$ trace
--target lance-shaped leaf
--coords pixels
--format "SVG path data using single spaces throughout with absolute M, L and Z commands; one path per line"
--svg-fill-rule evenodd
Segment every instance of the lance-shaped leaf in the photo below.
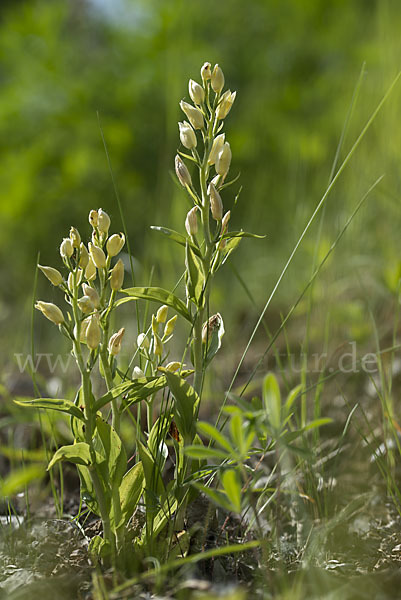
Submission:
M 40 398 L 38 399 L 15 399 L 14 401 L 17 405 L 27 407 L 42 409 L 48 409 L 53 410 L 60 411 L 75 417 L 83 421 L 85 420 L 84 414 L 74 403 L 69 400 L 65 399 Z
M 120 485 L 127 466 L 127 458 L 125 449 L 120 438 L 112 426 L 105 421 L 99 415 L 96 419 L 96 430 L 102 443 L 105 459 L 100 466 L 103 470 L 105 477 L 105 481 L 109 482 L 112 489 L 118 489 Z
M 249 238 L 259 239 L 263 239 L 267 236 L 255 234 L 241 230 L 238 231 L 232 231 L 228 232 L 223 235 L 223 239 L 242 238 L 246 237 Z
M 179 233 L 174 230 L 164 227 L 158 226 L 151 226 L 151 230 L 157 231 L 167 236 L 168 238 L 177 243 L 185 248 L 187 244 L 189 245 L 195 254 L 199 257 L 201 257 L 200 252 L 196 245 L 192 243 L 183 235 Z
M 281 419 L 281 394 L 277 380 L 273 373 L 269 373 L 265 378 L 263 382 L 263 389 L 262 387 L 264 407 L 270 423 L 277 432 L 282 427 Z
M 72 445 L 64 446 L 60 447 L 55 453 L 48 465 L 47 470 L 54 466 L 57 462 L 62 461 L 66 461 L 71 462 L 75 464 L 89 466 L 91 463 L 91 457 L 89 444 L 83 442 L 79 442 Z
M 205 279 L 201 265 L 188 243 L 186 246 L 186 258 L 185 256 L 186 274 L 187 277 L 186 281 L 187 289 L 189 298 L 195 303 L 197 307 L 202 308 L 204 304 L 204 291 Z
M 192 324 L 191 316 L 184 302 L 177 297 L 172 293 L 162 288 L 156 287 L 134 287 L 121 290 L 124 293 L 129 297 L 122 298 L 116 302 L 115 307 L 131 300 L 143 299 L 145 300 L 158 302 L 166 305 L 172 308 Z
M 125 403 L 131 404 L 135 402 L 146 398 L 150 395 L 166 386 L 167 382 L 165 377 L 144 377 L 133 381 L 129 381 L 118 385 L 96 401 L 95 409 L 99 410 L 113 399 L 123 395 Z
M 166 373 L 168 385 L 175 399 L 174 414 L 174 419 L 181 434 L 184 440 L 184 444 L 191 444 L 196 434 L 196 428 L 195 428 L 197 409 L 199 402 L 199 396 L 191 385 L 180 376 L 174 373 Z
M 121 513 L 124 524 L 126 524 L 131 517 L 136 507 L 144 489 L 144 472 L 142 462 L 139 462 L 131 468 L 124 476 L 120 487 Z

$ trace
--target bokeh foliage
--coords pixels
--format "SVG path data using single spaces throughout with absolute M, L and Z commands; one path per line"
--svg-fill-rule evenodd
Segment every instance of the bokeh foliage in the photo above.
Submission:
M 88 233 L 87 214 L 90 208 L 102 206 L 119 224 L 119 216 L 98 124 L 99 113 L 123 204 L 140 284 L 146 284 L 150 267 L 155 264 L 158 284 L 172 285 L 179 271 L 181 256 L 148 228 L 153 224 L 182 228 L 187 207 L 183 194 L 172 178 L 173 159 L 178 143 L 179 100 L 187 94 L 187 78 L 199 79 L 199 66 L 206 60 L 220 63 L 238 95 L 227 129 L 233 152 L 232 173 L 241 171 L 242 194 L 232 219 L 233 228 L 245 227 L 268 236 L 263 242 L 246 242 L 234 260 L 258 301 L 264 300 L 308 217 L 326 188 L 334 155 L 361 66 L 366 60 L 367 70 L 341 158 L 399 69 L 401 4 L 395 0 L 255 0 L 195 1 L 171 0 L 29 0 L 2 3 L 0 18 L 0 213 L 2 324 L 14 323 L 10 315 L 30 295 L 36 254 L 40 250 L 42 263 L 49 264 L 71 223 Z M 327 245 L 354 205 L 376 177 L 386 172 L 386 179 L 352 229 L 350 240 L 339 249 L 340 265 L 348 264 L 350 253 L 376 269 L 380 281 L 392 288 L 400 265 L 395 244 L 400 225 L 399 196 L 400 132 L 397 90 L 329 200 L 322 240 Z M 289 299 L 300 287 L 303 274 L 309 274 L 314 248 L 313 238 L 305 245 L 286 288 Z M 242 303 L 237 283 L 224 288 Z M 228 191 L 224 199 L 228 209 L 236 192 Z

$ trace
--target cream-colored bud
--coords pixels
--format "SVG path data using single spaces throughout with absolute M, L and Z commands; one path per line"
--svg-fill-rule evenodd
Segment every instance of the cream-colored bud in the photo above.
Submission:
M 162 305 L 157 311 L 156 316 L 156 320 L 158 324 L 166 322 L 168 310 L 168 306 L 166 305 Z
M 153 337 L 153 352 L 155 356 L 161 356 L 163 352 L 163 345 L 160 338 L 157 334 L 154 334 Z
M 37 301 L 35 304 L 35 308 L 39 310 L 43 313 L 45 317 L 54 323 L 54 324 L 59 325 L 64 322 L 64 317 L 62 312 L 59 307 L 52 303 L 48 303 L 43 301 Z
M 84 294 L 90 298 L 95 308 L 98 308 L 100 303 L 100 298 L 98 293 L 96 289 L 87 284 L 84 283 L 82 287 L 83 289 Z
M 98 211 L 98 228 L 102 233 L 106 233 L 107 235 L 110 225 L 111 221 L 109 215 L 104 211 L 100 208 Z
M 68 238 L 64 238 L 60 246 L 60 254 L 62 258 L 69 258 L 73 255 L 74 249 L 71 240 Z
M 216 111 L 217 118 L 221 120 L 225 118 L 228 114 L 235 100 L 236 96 L 236 92 L 232 92 L 228 89 L 222 96 Z
M 204 118 L 202 112 L 197 108 L 184 101 L 180 101 L 180 106 L 183 111 L 186 115 L 192 126 L 196 129 L 201 129 L 204 124 Z
M 215 166 L 216 172 L 220 175 L 225 176 L 228 172 L 230 167 L 232 155 L 230 145 L 228 142 L 225 142 L 223 146 L 218 155 Z
M 85 245 L 81 242 L 80 247 L 80 253 L 79 266 L 83 268 L 84 270 L 87 266 L 89 261 L 89 254 L 87 249 Z
M 116 333 L 115 333 L 110 337 L 108 345 L 108 352 L 114 356 L 118 355 L 121 349 L 122 339 L 124 335 L 126 329 L 122 328 Z
M 198 105 L 201 105 L 204 100 L 205 96 L 205 93 L 203 87 L 193 80 L 191 78 L 189 81 L 189 94 L 193 102 Z
M 210 198 L 210 205 L 211 211 L 213 218 L 217 221 L 221 221 L 223 216 L 223 205 L 221 197 L 219 193 L 216 189 L 213 183 L 211 182 L 208 187 L 208 191 Z
M 181 368 L 181 363 L 177 361 L 172 361 L 166 365 L 166 370 L 170 372 L 175 372 Z
M 192 149 L 195 148 L 197 144 L 197 140 L 196 135 L 193 129 L 190 124 L 186 121 L 178 123 L 179 127 L 180 142 L 188 149 Z
M 198 226 L 197 215 L 198 208 L 199 207 L 195 206 L 188 212 L 186 218 L 185 223 L 185 227 L 189 236 L 193 236 L 197 234 L 198 230 Z
M 142 369 L 141 369 L 137 366 L 135 366 L 133 370 L 132 377 L 133 381 L 134 380 L 146 377 L 145 376 L 145 375 Z
M 125 243 L 125 235 L 122 233 L 118 234 L 113 234 L 108 240 L 106 244 L 107 251 L 109 256 L 111 257 L 115 256 L 120 252 L 123 247 Z
M 68 288 L 72 294 L 74 290 L 74 279 L 75 281 L 75 285 L 78 286 L 80 285 L 82 279 L 83 273 L 82 269 L 78 269 L 76 272 L 70 272 L 68 276 L 67 283 Z
M 89 319 L 88 325 L 85 332 L 86 338 L 86 344 L 91 350 L 95 350 L 98 346 L 100 342 L 101 338 L 101 332 L 97 316 L 93 314 Z
M 143 349 L 149 349 L 150 344 L 148 339 L 145 333 L 140 333 L 137 337 L 137 344 L 138 348 Z
M 124 266 L 123 262 L 120 258 L 113 268 L 111 272 L 110 283 L 111 289 L 114 291 L 119 291 L 122 287 L 124 279 Z
M 214 92 L 219 93 L 223 89 L 225 80 L 224 75 L 222 70 L 217 63 L 214 67 L 211 77 L 211 86 L 214 91 Z
M 79 341 L 82 343 L 86 343 L 86 331 L 89 324 L 90 317 L 87 317 L 81 322 L 80 337 Z M 76 330 L 74 330 L 75 336 L 76 334 Z
M 92 243 L 89 243 L 89 250 L 90 256 L 93 262 L 97 268 L 105 268 L 106 266 L 106 258 L 104 253 L 102 249 Z
M 209 318 L 202 326 L 202 343 L 210 342 L 212 336 L 215 331 L 219 329 L 222 324 L 222 318 L 220 313 L 217 313 Z
M 222 148 L 224 144 L 225 140 L 225 135 L 224 133 L 219 135 L 214 139 L 210 153 L 209 152 L 208 164 L 212 165 L 216 162 L 218 155 Z
M 89 314 L 93 312 L 94 310 L 94 305 L 92 301 L 89 296 L 84 296 L 77 300 L 77 302 L 79 307 L 81 311 L 85 314 Z
M 92 226 L 94 228 L 98 226 L 98 212 L 95 210 L 91 210 L 89 214 L 89 222 Z
M 200 71 L 202 79 L 204 82 L 210 79 L 211 77 L 211 63 L 209 62 L 205 62 L 201 68 L 201 71 Z
M 38 267 L 52 284 L 55 286 L 59 286 L 62 282 L 63 278 L 60 272 L 56 269 L 51 267 L 39 265 L 38 263 Z
M 155 335 L 158 331 L 158 323 L 155 315 L 153 313 L 152 318 L 152 324 L 151 322 L 152 331 Z
M 230 211 L 227 211 L 224 216 L 222 220 L 221 227 L 222 225 L 222 232 L 224 233 L 226 230 L 228 226 L 228 223 L 230 219 L 231 213 Z
M 81 239 L 80 235 L 78 231 L 75 227 L 71 227 L 70 230 L 70 237 L 72 244 L 74 248 L 79 248 L 81 243 Z
M 187 186 L 192 186 L 192 181 L 191 176 L 185 164 L 182 160 L 178 154 L 177 154 L 175 158 L 175 170 L 178 178 L 182 186 L 186 187 Z
M 94 280 L 96 277 L 96 267 L 91 257 L 89 257 L 87 265 L 85 269 L 85 278 L 89 281 Z
M 175 324 L 177 320 L 177 315 L 176 315 L 170 319 L 166 324 L 163 337 L 166 338 L 170 336 L 173 332 L 175 327 Z

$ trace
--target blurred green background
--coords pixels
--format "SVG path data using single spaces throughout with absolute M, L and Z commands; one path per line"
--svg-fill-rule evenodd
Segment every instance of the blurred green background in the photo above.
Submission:
M 89 209 L 101 207 L 111 215 L 114 231 L 122 228 L 99 128 L 99 114 L 120 194 L 135 260 L 136 283 L 145 285 L 154 266 L 153 284 L 171 287 L 182 271 L 183 256 L 179 249 L 148 229 L 152 223 L 182 230 L 188 206 L 183 192 L 173 178 L 173 162 L 178 143 L 179 100 L 188 98 L 187 79 L 200 80 L 199 69 L 205 60 L 222 65 L 228 86 L 238 94 L 225 127 L 233 151 L 232 174 L 241 173 L 242 195 L 232 215 L 231 227 L 267 234 L 265 240 L 243 242 L 233 257 L 233 266 L 246 281 L 255 302 L 254 307 L 229 267 L 219 276 L 212 310 L 227 313 L 233 324 L 226 339 L 244 348 L 246 336 L 309 217 L 326 188 L 342 130 L 363 63 L 367 69 L 340 155 L 342 160 L 401 66 L 401 3 L 397 0 L 201 0 L 60 0 L 2 1 L 0 12 L 0 277 L 1 295 L 0 318 L 4 339 L 2 363 L 12 347 L 17 352 L 30 343 L 28 330 L 35 261 L 40 250 L 42 263 L 60 267 L 58 245 L 73 223 L 85 238 L 90 232 L 87 216 Z M 355 220 L 316 287 L 317 309 L 326 312 L 331 305 L 336 322 L 350 336 L 364 335 L 367 302 L 379 311 L 396 288 L 400 272 L 399 234 L 401 222 L 400 199 L 400 91 L 397 87 L 329 197 L 322 227 L 319 255 L 323 255 L 362 195 L 379 175 L 387 174 Z M 294 301 L 310 275 L 319 221 L 315 222 L 274 301 L 277 314 Z M 37 296 L 50 301 L 60 299 L 41 276 Z M 223 198 L 226 208 L 231 208 L 238 185 L 228 189 Z M 54 331 L 40 316 L 36 326 L 45 336 Z

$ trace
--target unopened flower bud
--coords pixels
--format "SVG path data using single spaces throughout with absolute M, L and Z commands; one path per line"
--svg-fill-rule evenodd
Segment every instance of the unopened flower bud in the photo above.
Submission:
M 230 167 L 232 155 L 230 145 L 228 142 L 225 142 L 221 150 L 218 155 L 215 166 L 216 172 L 220 175 L 224 176 L 227 174 Z
M 181 142 L 186 148 L 191 149 L 195 148 L 197 144 L 197 140 L 196 135 L 190 124 L 186 121 L 178 123 L 179 127 L 179 133 Z
M 59 325 L 64 322 L 64 317 L 62 312 L 59 307 L 52 303 L 48 303 L 43 301 L 37 301 L 35 304 L 35 308 L 39 310 L 43 313 L 45 317 L 54 323 L 54 324 Z
M 100 298 L 98 293 L 96 289 L 87 284 L 83 284 L 83 286 L 82 286 L 85 296 L 89 297 L 93 304 L 95 308 L 98 308 L 100 303 Z
M 228 226 L 228 223 L 230 219 L 231 213 L 231 211 L 227 211 L 224 216 L 222 220 L 221 227 L 222 225 L 222 232 L 224 233 L 226 230 Z
M 117 255 L 121 250 L 125 243 L 125 235 L 122 233 L 118 234 L 113 234 L 108 240 L 106 244 L 107 251 L 109 256 L 112 257 Z
M 81 311 L 85 314 L 89 314 L 93 312 L 94 310 L 94 305 L 91 299 L 87 296 L 82 296 L 77 302 L 79 307 Z
M 82 269 L 79 269 L 75 272 L 70 272 L 68 276 L 67 283 L 68 289 L 69 289 L 72 294 L 75 286 L 79 286 L 80 285 L 83 273 Z
M 138 348 L 143 349 L 149 349 L 150 344 L 148 339 L 145 333 L 140 333 L 137 337 L 137 344 Z
M 202 342 L 205 344 L 210 341 L 212 336 L 215 331 L 219 329 L 222 322 L 222 318 L 220 313 L 217 313 L 209 318 L 202 326 Z
M 166 305 L 162 305 L 158 310 L 156 314 L 156 319 L 157 323 L 165 323 L 166 321 L 168 310 L 168 306 Z
M 177 361 L 172 361 L 166 365 L 166 370 L 170 372 L 175 372 L 180 369 L 181 365 L 181 363 Z
M 204 82 L 210 79 L 211 79 L 211 63 L 209 62 L 205 62 L 201 68 L 201 75 L 202 79 Z
M 62 258 L 69 258 L 73 255 L 74 249 L 71 240 L 68 238 L 64 238 L 60 246 L 60 254 Z
M 222 220 L 223 212 L 223 205 L 221 197 L 219 193 L 216 189 L 213 183 L 211 182 L 208 189 L 209 194 L 210 198 L 210 206 L 212 215 L 215 220 L 218 221 Z
M 170 319 L 166 324 L 163 337 L 166 338 L 170 336 L 173 332 L 175 327 L 175 324 L 177 320 L 177 315 L 176 315 Z
M 92 226 L 94 228 L 98 226 L 98 212 L 95 210 L 91 210 L 89 214 L 89 222 Z
M 119 332 L 113 334 L 110 338 L 109 340 L 108 347 L 109 353 L 113 355 L 114 356 L 118 355 L 121 349 L 122 339 L 124 335 L 126 329 L 122 328 L 118 331 Z
M 214 92 L 219 93 L 223 89 L 225 80 L 224 75 L 222 70 L 217 63 L 214 67 L 211 77 L 211 86 L 214 91 Z
M 104 253 L 102 249 L 92 243 L 89 243 L 89 250 L 90 256 L 93 262 L 97 268 L 105 268 L 106 266 L 106 258 Z
M 185 223 L 185 227 L 189 236 L 195 236 L 198 231 L 198 227 L 197 214 L 198 208 L 199 207 L 195 206 L 188 212 L 186 218 Z
M 50 267 L 46 266 L 38 265 L 38 267 L 52 284 L 55 286 L 59 286 L 62 282 L 63 278 L 61 274 L 57 269 Z
M 98 211 L 98 228 L 102 233 L 106 233 L 107 235 L 110 225 L 110 218 L 108 214 L 100 208 Z
M 80 235 L 78 231 L 75 227 L 71 227 L 70 230 L 70 237 L 72 244 L 74 248 L 79 248 L 81 243 L 81 239 Z
M 124 277 L 124 266 L 123 262 L 120 258 L 113 268 L 111 272 L 110 283 L 111 289 L 114 291 L 119 291 L 123 285 Z
M 154 334 L 153 337 L 153 352 L 155 356 L 161 356 L 163 352 L 163 345 L 160 338 L 157 334 Z
M 151 322 L 152 331 L 155 335 L 158 331 L 158 323 L 155 315 L 153 313 L 152 318 L 152 324 Z
M 139 368 L 141 367 L 135 366 L 133 370 L 132 377 L 133 381 L 134 380 L 146 377 L 142 369 Z
M 85 269 L 88 264 L 89 260 L 89 254 L 87 249 L 85 245 L 81 242 L 80 247 L 80 251 L 79 266 Z
M 204 100 L 205 96 L 205 93 L 203 87 L 193 80 L 191 78 L 189 81 L 189 94 L 193 102 L 198 105 L 201 105 Z
M 192 126 L 196 129 L 201 129 L 204 124 L 204 118 L 202 113 L 199 109 L 184 101 L 180 101 L 180 106 L 183 111 L 186 115 Z
M 225 140 L 225 134 L 223 133 L 219 135 L 214 139 L 210 153 L 209 152 L 208 164 L 212 165 L 216 162 L 218 155 L 222 148 L 224 144 Z
M 101 332 L 97 316 L 93 314 L 89 319 L 88 325 L 85 332 L 86 336 L 86 344 L 91 350 L 95 350 L 98 346 L 100 342 L 101 338 Z
M 96 267 L 91 257 L 90 256 L 87 265 L 85 269 L 85 278 L 89 281 L 94 280 L 96 277 Z
M 221 120 L 225 118 L 228 114 L 233 104 L 236 97 L 236 92 L 232 92 L 228 90 L 222 95 L 221 99 L 217 108 L 216 114 L 217 118 Z
M 90 317 L 86 317 L 81 323 L 80 336 L 79 341 L 82 343 L 86 343 L 86 331 L 89 324 Z M 74 332 L 76 336 L 76 331 L 74 328 Z
M 178 178 L 182 186 L 186 187 L 192 185 L 192 180 L 189 172 L 185 164 L 182 160 L 178 154 L 177 154 L 175 158 L 175 170 Z

